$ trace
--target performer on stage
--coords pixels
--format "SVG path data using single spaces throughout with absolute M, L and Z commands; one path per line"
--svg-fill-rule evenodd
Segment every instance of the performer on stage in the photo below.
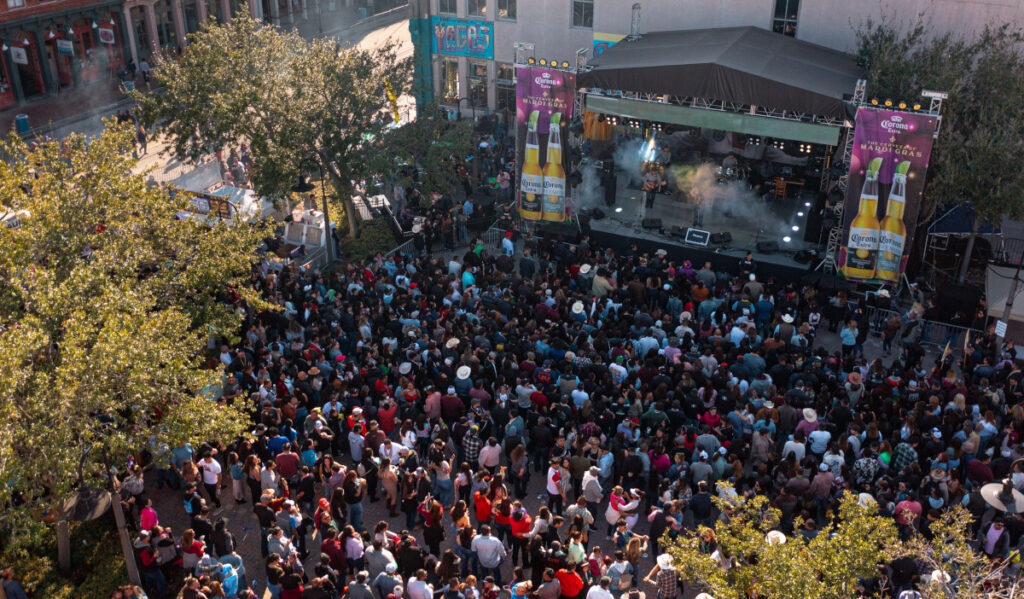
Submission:
M 694 206 L 692 226 L 698 227 L 703 225 L 704 197 L 697 191 L 695 190 L 691 193 L 694 200 Z
M 659 165 L 656 163 L 646 163 L 646 172 L 643 177 L 643 189 L 645 193 L 646 208 L 649 209 L 653 207 L 655 197 L 661 184 L 662 179 L 659 170 Z

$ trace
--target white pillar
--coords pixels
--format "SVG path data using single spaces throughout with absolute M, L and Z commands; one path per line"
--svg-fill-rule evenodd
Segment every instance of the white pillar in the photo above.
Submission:
M 131 6 L 124 5 L 123 11 L 125 22 L 125 28 L 132 61 L 137 65 L 139 64 L 139 60 L 134 31 L 134 24 L 131 15 Z

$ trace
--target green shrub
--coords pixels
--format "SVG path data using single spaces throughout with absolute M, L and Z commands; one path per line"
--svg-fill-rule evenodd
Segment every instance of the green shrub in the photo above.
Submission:
M 341 242 L 341 253 L 350 260 L 362 260 L 372 256 L 379 252 L 386 253 L 398 245 L 388 224 L 384 219 L 377 219 L 370 221 L 365 221 L 361 224 L 358 239 L 344 238 Z
M 59 570 L 55 527 L 41 522 L 34 522 L 18 529 L 15 536 L 6 536 L 0 558 L 0 567 L 10 567 L 30 596 L 51 599 L 108 599 L 114 589 L 128 582 L 126 569 L 116 528 L 104 518 L 91 522 L 70 524 L 72 571 L 67 578 Z

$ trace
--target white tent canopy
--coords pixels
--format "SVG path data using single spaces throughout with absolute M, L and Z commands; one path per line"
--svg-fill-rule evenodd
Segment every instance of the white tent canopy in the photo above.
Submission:
M 988 316 L 1001 319 L 1006 306 L 1007 300 L 1017 268 L 1012 266 L 997 266 L 989 264 L 987 268 L 986 275 L 986 296 L 988 304 Z M 1009 320 L 1024 323 L 1024 273 L 1022 273 L 1021 280 L 1018 284 Z

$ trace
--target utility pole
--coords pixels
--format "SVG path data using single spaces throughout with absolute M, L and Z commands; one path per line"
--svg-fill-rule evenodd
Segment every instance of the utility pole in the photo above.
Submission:
M 1024 249 L 1018 260 L 1018 265 L 1013 278 L 1007 298 L 1001 320 L 1008 326 L 1014 300 L 1017 290 L 1021 270 L 1024 265 Z M 997 356 L 1001 354 L 1003 341 L 1004 337 L 1001 335 L 997 335 Z M 997 330 L 999 328 L 997 324 Z

